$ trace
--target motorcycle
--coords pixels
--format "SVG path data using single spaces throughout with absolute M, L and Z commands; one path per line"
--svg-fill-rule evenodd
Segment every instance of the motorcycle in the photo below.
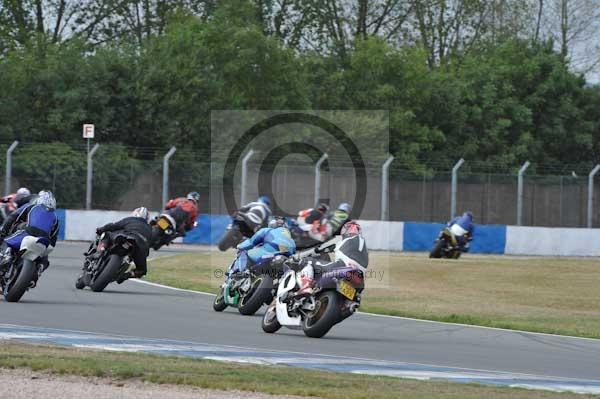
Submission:
M 217 244 L 220 251 L 225 251 L 230 248 L 235 247 L 245 239 L 251 237 L 258 229 L 264 225 L 264 221 L 256 220 L 251 220 L 252 217 L 256 218 L 255 214 L 246 214 L 242 212 L 236 212 L 232 217 L 232 221 L 227 225 L 225 232 Z
M 171 215 L 164 213 L 149 222 L 152 228 L 152 235 L 150 245 L 154 250 L 158 250 L 165 245 L 169 246 L 171 242 L 177 238 L 183 236 L 183 234 L 179 233 L 177 229 L 177 222 Z M 194 222 L 194 227 L 197 227 L 197 222 Z
M 263 304 L 267 304 L 272 301 L 274 292 L 274 284 L 276 284 L 281 273 L 283 263 L 287 257 L 281 255 L 277 255 L 272 258 L 265 259 L 250 266 L 243 272 L 231 273 L 222 285 L 213 303 L 213 309 L 219 313 L 229 306 L 236 307 L 241 315 L 252 315 L 260 309 Z M 231 271 L 235 263 L 235 259 L 228 269 Z
M 131 256 L 136 243 L 134 237 L 126 233 L 119 232 L 111 235 L 110 240 L 105 240 L 107 233 L 103 233 L 92 242 L 88 250 L 84 255 L 86 256 L 83 267 L 83 271 L 76 281 L 75 287 L 79 290 L 89 286 L 93 292 L 102 292 L 110 282 L 123 282 L 133 268 Z
M 323 274 L 317 281 L 312 294 L 299 296 L 295 294 L 300 289 L 299 274 L 286 264 L 286 272 L 279 281 L 276 297 L 266 310 L 261 325 L 264 332 L 269 333 L 275 333 L 283 326 L 293 329 L 302 329 L 306 336 L 319 339 L 329 332 L 332 327 L 350 316 L 359 308 L 361 300 L 361 294 L 364 287 L 364 277 L 362 271 L 349 267 L 342 267 Z
M 18 302 L 27 290 L 35 288 L 39 278 L 49 265 L 47 258 L 54 248 L 50 244 L 49 238 L 43 237 L 25 236 L 22 240 L 19 251 L 15 254 L 12 263 L 4 271 L 0 272 L 0 284 L 4 297 L 7 302 Z
M 459 242 L 456 235 L 452 232 L 451 227 L 446 227 L 440 232 L 433 248 L 430 252 L 429 257 L 432 258 L 437 258 L 458 259 L 464 251 L 464 248 Z

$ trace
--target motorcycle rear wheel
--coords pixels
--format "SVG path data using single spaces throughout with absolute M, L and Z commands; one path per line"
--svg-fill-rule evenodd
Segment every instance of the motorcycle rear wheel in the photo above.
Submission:
M 219 250 L 223 252 L 230 248 L 235 246 L 239 243 L 241 234 L 237 229 L 233 228 L 226 231 L 219 241 L 218 246 Z
M 321 338 L 341 319 L 339 300 L 339 296 L 337 291 L 323 291 L 317 298 L 319 305 L 317 310 L 307 317 L 303 318 L 302 324 L 302 328 L 306 336 L 313 338 Z
M 104 290 L 109 283 L 113 281 L 116 277 L 121 265 L 122 261 L 122 256 L 112 254 L 108 259 L 104 268 L 101 272 L 99 276 L 91 283 L 90 288 L 95 292 L 100 292 Z

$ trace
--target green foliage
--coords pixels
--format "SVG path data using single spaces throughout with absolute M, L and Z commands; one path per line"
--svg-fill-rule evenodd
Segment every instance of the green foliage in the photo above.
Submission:
M 442 66 L 432 66 L 430 49 L 416 45 L 394 46 L 372 34 L 353 41 L 345 38 L 343 55 L 285 45 L 280 26 L 273 30 L 269 23 L 271 3 L 236 0 L 213 5 L 196 14 L 182 6 L 161 16 L 160 30 L 157 25 L 140 41 L 113 41 L 95 47 L 83 39 L 64 41 L 33 40 L 6 51 L 0 58 L 0 142 L 21 141 L 38 143 L 61 142 L 39 152 L 56 154 L 39 162 L 49 167 L 37 174 L 33 153 L 16 152 L 25 165 L 16 165 L 41 184 L 57 186 L 71 202 L 83 194 L 76 188 L 82 177 L 83 155 L 67 146 L 81 146 L 81 124 L 92 121 L 96 126 L 98 142 L 128 146 L 160 148 L 162 152 L 172 145 L 199 153 L 182 159 L 182 170 L 191 170 L 193 162 L 206 161 L 211 145 L 210 110 L 267 110 L 296 109 L 389 110 L 390 146 L 397 163 L 417 172 L 434 163 L 444 170 L 462 156 L 469 161 L 466 167 L 480 161 L 494 166 L 497 171 L 510 169 L 527 159 L 535 164 L 566 163 L 586 167 L 600 160 L 600 87 L 586 86 L 583 78 L 569 71 L 565 58 L 553 51 L 552 43 L 536 43 L 510 38 L 476 41 L 467 52 L 457 48 L 451 51 Z M 107 153 L 113 165 L 127 169 L 126 177 L 138 168 L 123 147 Z M 196 167 L 184 186 L 204 185 L 206 168 Z M 108 180 L 120 182 L 116 169 L 106 171 Z M 61 165 L 59 183 L 54 176 L 53 165 Z M 141 153 L 134 156 L 147 159 L 155 156 Z M 373 132 L 363 132 L 367 139 Z M 382 147 L 387 143 L 372 143 Z

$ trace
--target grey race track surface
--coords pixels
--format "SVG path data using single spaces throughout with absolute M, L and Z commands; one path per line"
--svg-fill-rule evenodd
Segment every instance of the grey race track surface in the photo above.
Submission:
M 260 328 L 261 315 L 242 317 L 234 308 L 218 314 L 212 310 L 212 296 L 183 292 L 131 282 L 120 285 L 112 284 L 102 293 L 75 290 L 74 282 L 81 266 L 85 245 L 80 243 L 60 243 L 51 260 L 51 267 L 42 277 L 37 288 L 27 293 L 19 304 L 11 304 L 0 301 L 0 323 L 29 326 L 66 329 L 149 338 L 171 339 L 223 345 L 237 345 L 254 348 L 334 355 L 495 371 L 501 371 L 580 379 L 600 379 L 600 340 L 592 340 L 534 334 L 357 314 L 337 326 L 323 339 L 307 339 L 301 332 L 283 329 L 275 334 L 264 334 Z

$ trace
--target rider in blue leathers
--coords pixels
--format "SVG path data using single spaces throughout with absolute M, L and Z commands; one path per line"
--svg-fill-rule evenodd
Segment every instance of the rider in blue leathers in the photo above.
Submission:
M 468 211 L 463 213 L 463 215 L 456 217 L 447 223 L 447 226 L 450 230 L 456 239 L 460 247 L 463 252 L 468 252 L 469 248 L 469 243 L 473 238 L 474 228 L 473 221 L 473 217 L 472 212 Z
M 296 250 L 296 246 L 290 232 L 285 225 L 285 219 L 276 217 L 269 223 L 269 227 L 261 229 L 250 238 L 245 240 L 237 246 L 237 250 L 241 251 L 235 263 L 232 271 L 241 272 L 245 270 L 248 265 L 261 263 L 278 255 L 292 256 Z
M 24 205 L 8 216 L 0 231 L 0 239 L 2 243 L 0 247 L 0 269 L 11 263 L 14 252 L 19 250 L 24 237 L 29 236 L 39 237 L 47 246 L 55 247 L 58 234 L 58 218 L 55 213 L 56 201 L 53 195 L 50 191 L 40 191 L 36 198 L 29 203 Z M 44 260 L 45 268 L 47 268 L 49 264 L 46 257 Z M 10 234 L 13 230 L 13 226 L 19 228 Z

